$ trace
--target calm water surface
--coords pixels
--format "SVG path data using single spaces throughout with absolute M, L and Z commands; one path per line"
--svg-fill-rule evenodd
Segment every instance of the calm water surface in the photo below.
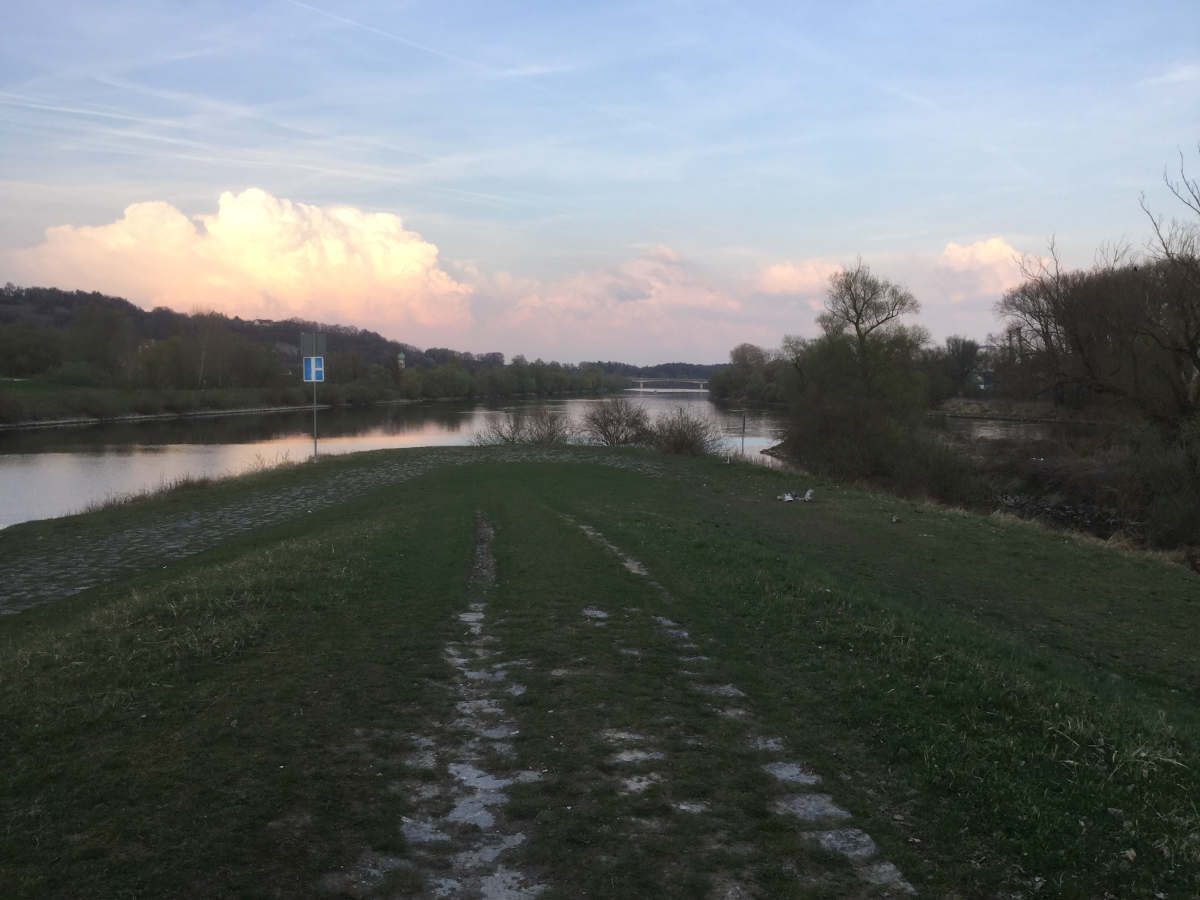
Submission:
M 9 432 L 0 432 L 0 528 L 23 521 L 66 515 L 107 499 L 158 488 L 183 477 L 222 476 L 309 458 L 312 453 L 312 412 Z M 475 404 L 420 404 L 376 407 L 366 410 L 321 410 L 318 423 L 319 450 L 322 455 L 389 448 L 469 444 L 495 418 L 514 408 L 559 410 L 579 421 L 596 399 L 570 399 L 491 407 Z M 738 451 L 742 444 L 742 413 L 717 409 L 702 392 L 664 392 L 639 394 L 630 392 L 654 416 L 682 406 L 715 421 L 724 433 L 728 450 Z M 751 410 L 746 415 L 745 450 L 749 458 L 771 462 L 758 451 L 777 443 L 784 420 L 775 413 Z

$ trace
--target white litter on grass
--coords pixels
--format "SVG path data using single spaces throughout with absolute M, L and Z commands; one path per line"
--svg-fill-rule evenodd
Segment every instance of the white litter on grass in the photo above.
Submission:
M 706 662 L 710 661 L 710 657 L 702 655 L 692 655 L 690 656 L 682 656 L 678 658 L 680 662 L 685 663 Z
M 709 803 L 702 801 L 678 801 L 673 804 L 674 808 L 682 812 L 690 814 L 699 814 L 705 812 L 709 809 Z
M 814 492 L 811 488 L 806 490 L 802 495 L 800 492 L 785 492 L 781 495 L 777 495 L 777 500 L 784 502 L 793 502 L 797 501 L 806 502 L 811 502 L 814 498 Z
M 638 657 L 642 656 L 642 651 L 634 648 L 627 648 L 622 647 L 617 651 L 621 654 L 627 656 Z
M 591 607 L 586 607 L 580 612 L 583 616 L 594 619 L 607 619 L 609 615 L 607 612 L 597 608 Z
M 550 671 L 550 675 L 553 677 L 564 677 L 571 674 L 569 669 L 563 668 L 556 668 Z
M 667 618 L 659 616 L 652 616 L 651 619 L 658 624 L 666 628 L 675 628 L 679 627 L 677 623 Z
M 743 720 L 749 718 L 750 714 L 747 709 L 736 707 L 723 708 L 718 710 L 718 714 L 724 718 L 735 720 Z

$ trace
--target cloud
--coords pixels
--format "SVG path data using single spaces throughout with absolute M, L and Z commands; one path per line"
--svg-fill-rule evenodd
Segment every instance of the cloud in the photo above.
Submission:
M 742 340 L 764 337 L 763 330 L 742 319 L 743 301 L 736 287 L 726 284 L 670 248 L 659 245 L 621 263 L 589 269 L 547 282 L 502 272 L 475 280 L 473 302 L 477 311 L 484 313 L 471 336 L 475 342 L 490 341 L 529 355 L 572 361 L 597 358 L 652 362 L 674 359 L 723 360 L 731 347 Z
M 819 259 L 810 259 L 797 262 L 785 262 L 769 266 L 762 271 L 759 277 L 758 286 L 763 293 L 771 295 L 786 294 L 809 294 L 822 293 L 828 288 L 830 277 L 841 270 L 841 266 Z
M 163 305 L 185 311 L 202 307 L 244 317 L 288 318 L 292 316 L 378 328 L 404 326 L 443 330 L 470 324 L 469 287 L 455 280 L 439 266 L 438 247 L 403 227 L 400 217 L 386 213 L 370 213 L 351 207 L 317 207 L 278 198 L 253 187 L 239 194 L 221 193 L 217 213 L 190 218 L 166 202 L 146 202 L 130 205 L 118 221 L 95 227 L 58 226 L 48 229 L 40 246 L 5 253 L 2 260 L 21 282 L 100 291 L 123 296 L 144 306 Z
M 998 296 L 1021 283 L 1023 279 L 1020 267 L 1022 254 L 998 236 L 966 245 L 949 242 L 936 261 L 936 272 L 946 299 L 953 303 L 980 296 Z
M 1142 80 L 1139 84 L 1148 85 L 1188 84 L 1200 81 L 1200 63 L 1194 62 L 1179 63 L 1162 73 Z
M 509 313 L 514 321 L 523 322 L 548 314 L 568 323 L 601 319 L 615 325 L 659 326 L 681 312 L 734 312 L 741 306 L 739 300 L 709 283 L 698 271 L 686 263 L 671 248 L 657 247 L 643 255 L 612 268 L 582 272 L 522 297 Z

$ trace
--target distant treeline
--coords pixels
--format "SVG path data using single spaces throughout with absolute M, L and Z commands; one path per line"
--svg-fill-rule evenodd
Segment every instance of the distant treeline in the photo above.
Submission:
M 252 388 L 284 390 L 300 386 L 298 338 L 302 332 L 323 331 L 327 336 L 326 377 L 334 395 L 354 404 L 388 396 L 412 398 L 471 397 L 613 391 L 626 386 L 625 373 L 642 374 L 637 368 L 618 363 L 573 365 L 514 357 L 509 363 L 501 352 L 477 354 L 444 348 L 421 349 L 366 330 L 301 320 L 246 320 L 211 312 L 184 314 L 162 307 L 146 311 L 123 299 L 95 293 L 9 285 L 0 290 L 0 376 L 31 379 L 62 387 L 145 389 L 161 391 L 207 391 Z

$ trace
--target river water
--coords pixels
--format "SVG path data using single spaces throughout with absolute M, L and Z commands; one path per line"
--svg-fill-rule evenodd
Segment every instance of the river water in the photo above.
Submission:
M 112 498 L 158 489 L 182 478 L 230 475 L 310 458 L 312 451 L 312 411 L 0 432 L 0 528 L 20 522 L 66 515 Z M 563 412 L 578 422 L 597 399 L 572 398 L 495 406 L 467 403 L 431 403 L 379 406 L 361 410 L 321 410 L 318 415 L 318 445 L 321 455 L 390 448 L 470 444 L 491 420 L 517 408 Z M 652 417 L 683 407 L 711 419 L 723 431 L 728 451 L 737 452 L 742 448 L 742 413 L 718 409 L 704 393 L 667 391 L 647 392 L 629 391 L 631 399 L 645 406 Z M 746 413 L 744 447 L 748 458 L 770 463 L 759 451 L 778 442 L 784 419 L 777 413 L 752 409 Z

